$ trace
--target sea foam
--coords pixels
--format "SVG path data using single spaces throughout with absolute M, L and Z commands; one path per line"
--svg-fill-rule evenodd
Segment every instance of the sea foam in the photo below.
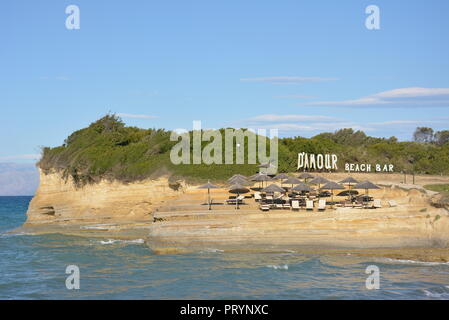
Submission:
M 277 270 L 288 270 L 288 265 L 284 264 L 286 265 L 267 265 L 268 268 L 271 268 Z
M 119 239 L 107 239 L 109 240 L 101 241 L 100 240 L 100 244 L 106 245 L 111 244 L 119 243 L 132 244 L 142 244 L 144 243 L 144 239 L 125 240 Z
M 378 261 L 383 262 L 385 262 L 403 264 L 408 264 L 423 265 L 428 266 L 445 265 L 449 265 L 449 262 L 431 262 L 421 261 L 402 259 L 383 258 Z

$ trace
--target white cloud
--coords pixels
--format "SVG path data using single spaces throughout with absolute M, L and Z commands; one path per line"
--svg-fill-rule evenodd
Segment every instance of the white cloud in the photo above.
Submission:
M 370 127 L 361 126 L 361 125 L 350 122 L 341 122 L 321 123 L 316 123 L 305 124 L 287 123 L 279 123 L 267 125 L 258 126 L 258 128 L 265 129 L 277 129 L 281 132 L 288 133 L 315 132 L 332 132 L 340 129 L 347 128 L 351 128 L 355 130 L 369 131 L 373 131 L 374 129 Z
M 352 128 L 355 130 L 360 130 L 369 131 L 374 130 L 370 127 L 366 127 L 362 125 L 335 117 L 320 115 L 312 115 L 292 114 L 288 115 L 268 114 L 263 114 L 245 120 L 247 125 L 246 127 L 257 127 L 257 129 L 278 129 L 281 133 L 297 134 L 327 132 L 332 132 L 344 128 Z
M 154 119 L 159 117 L 153 115 L 137 114 L 121 113 L 117 113 L 117 117 L 118 116 L 122 118 L 128 118 L 145 119 Z
M 248 78 L 244 78 L 240 79 L 241 81 L 248 82 L 260 82 L 281 83 L 298 83 L 313 82 L 332 81 L 339 80 L 336 78 L 312 77 L 308 77 L 288 76 L 275 76 L 273 77 L 268 77 Z
M 427 88 L 414 87 L 410 88 L 406 88 L 396 89 L 379 93 L 375 96 L 382 98 L 391 98 L 412 97 L 410 98 L 419 97 L 436 96 L 449 95 L 449 88 Z
M 298 122 L 305 121 L 303 122 L 318 121 L 334 121 L 338 119 L 338 118 L 328 116 L 316 115 L 307 115 L 293 114 L 287 115 L 268 114 L 258 115 L 247 120 L 253 122 Z
M 427 106 L 434 105 L 444 105 L 449 106 L 449 88 L 428 88 L 412 87 L 410 88 L 405 88 L 395 89 L 374 94 L 369 96 L 351 100 L 333 101 L 322 101 L 306 103 L 305 105 L 314 106 L 366 106 L 387 105 L 391 106 L 396 105 L 402 105 L 406 104 L 407 106 L 414 105 Z
M 398 126 L 418 126 L 431 125 L 435 125 L 448 124 L 449 121 L 447 120 L 442 119 L 438 120 L 428 120 L 422 119 L 420 120 L 391 120 L 379 122 L 373 122 L 369 123 L 370 125 L 377 126 L 389 126 L 393 127 Z

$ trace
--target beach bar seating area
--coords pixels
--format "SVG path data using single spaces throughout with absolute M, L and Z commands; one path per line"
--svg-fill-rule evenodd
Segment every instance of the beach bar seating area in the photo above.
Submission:
M 293 212 L 321 212 L 338 208 L 369 209 L 375 209 L 395 207 L 397 203 L 392 200 L 382 203 L 381 199 L 372 197 L 368 192 L 381 188 L 369 181 L 358 181 L 352 177 L 348 177 L 338 182 L 331 181 L 321 176 L 314 175 L 305 172 L 297 176 L 288 175 L 284 172 L 273 176 L 263 173 L 259 173 L 249 177 L 238 174 L 233 176 L 227 180 L 227 185 L 224 189 L 209 182 L 197 188 L 202 189 L 207 189 L 207 200 L 202 204 L 208 206 L 208 210 L 232 208 L 236 210 L 243 208 L 247 210 L 259 210 L 263 212 L 276 212 L 288 210 Z M 213 194 L 228 192 L 227 199 L 213 201 L 211 197 L 211 189 L 220 189 Z

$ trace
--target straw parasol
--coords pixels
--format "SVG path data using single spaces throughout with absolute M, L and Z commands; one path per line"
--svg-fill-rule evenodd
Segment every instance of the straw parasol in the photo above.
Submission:
M 316 177 L 309 182 L 309 184 L 318 185 L 318 195 L 319 193 L 321 188 L 320 187 L 321 184 L 325 184 L 329 182 L 329 180 L 327 180 L 327 179 L 323 177 L 318 176 Z
M 325 184 L 330 181 L 325 178 L 320 176 L 318 176 L 316 177 L 309 182 L 309 184 L 314 184 L 316 185 Z
M 269 168 L 271 166 L 270 162 L 267 163 L 258 165 L 257 168 Z
M 230 178 L 227 180 L 230 181 L 238 177 L 238 178 L 247 179 L 247 177 L 243 175 L 239 174 L 236 174 L 234 175 Z
M 358 195 L 358 191 L 352 189 L 350 190 L 345 190 L 341 192 L 338 194 L 336 195 L 341 196 L 347 196 L 352 197 L 350 196 Z
M 281 173 L 277 175 L 272 179 L 275 180 L 280 180 L 281 182 L 281 188 L 283 183 L 282 181 L 283 179 L 287 179 L 290 177 L 285 173 Z
M 290 188 L 293 188 L 293 185 L 302 183 L 302 181 L 301 181 L 297 178 L 293 177 L 289 177 L 289 178 L 283 181 L 282 183 L 285 184 L 291 184 L 292 187 Z
M 285 193 L 285 190 L 277 185 L 275 184 L 271 184 L 271 185 L 263 189 L 262 188 L 262 192 L 271 193 L 279 192 L 280 193 Z
M 307 183 L 307 179 L 314 178 L 314 176 L 309 173 L 305 172 L 304 172 L 298 176 L 300 179 L 304 179 L 304 182 Z
M 257 173 L 253 175 L 248 177 L 247 179 L 251 181 L 253 181 L 254 178 L 260 175 L 260 173 Z
M 345 189 L 344 186 L 341 185 L 335 182 L 331 181 L 327 182 L 321 189 L 324 189 L 331 190 L 331 200 L 333 203 L 333 199 L 334 193 L 333 195 L 333 190 L 341 189 Z
M 249 183 L 246 178 L 242 178 L 241 176 L 238 176 L 228 179 L 228 184 L 232 184 L 231 185 L 235 184 L 248 185 Z
M 271 164 L 271 160 L 266 163 L 261 164 L 257 166 L 257 168 L 262 169 L 267 169 L 275 167 Z M 266 174 L 269 171 L 267 170 L 259 170 L 259 173 L 262 173 L 260 172 L 265 171 Z
M 271 181 L 272 179 L 266 174 L 259 174 L 252 178 L 251 181 L 255 181 L 262 182 L 262 188 L 263 186 L 263 182 L 266 181 Z
M 339 182 L 341 184 L 348 184 L 349 188 L 350 190 L 351 188 L 351 184 L 356 184 L 360 181 L 358 181 L 352 177 L 348 177 Z
M 373 189 L 379 189 L 381 188 L 369 181 L 365 181 L 358 183 L 352 188 L 355 189 L 365 189 L 365 195 L 368 195 L 368 190 Z
M 285 190 L 277 185 L 275 184 L 271 184 L 271 185 L 263 189 L 262 192 L 269 193 L 273 193 L 278 192 L 284 194 L 285 192 Z M 274 202 L 274 198 L 272 202 L 273 204 Z
M 207 189 L 208 191 L 208 202 L 209 210 L 211 210 L 211 206 L 210 193 L 210 189 L 215 189 L 219 188 L 219 187 L 210 183 L 210 181 L 207 182 L 209 183 L 199 186 L 198 189 Z
M 313 190 L 309 187 L 309 186 L 304 183 L 302 183 L 302 182 L 298 184 L 291 189 L 293 191 L 297 191 L 301 192 L 304 191 L 309 192 Z
M 240 194 L 249 192 L 249 189 L 244 186 L 240 184 L 234 184 L 229 188 L 229 192 L 237 194 L 237 198 Z M 239 209 L 238 202 L 238 200 L 236 200 L 236 209 Z
M 344 179 L 339 182 L 341 184 L 347 184 L 350 191 L 351 191 L 351 186 L 356 184 L 360 181 L 358 181 L 352 177 L 348 176 L 350 177 L 348 177 Z M 352 194 L 349 191 L 348 196 L 348 199 L 351 199 Z
M 287 179 L 290 177 L 285 173 L 281 173 L 277 175 L 272 179 L 275 180 L 280 180 Z

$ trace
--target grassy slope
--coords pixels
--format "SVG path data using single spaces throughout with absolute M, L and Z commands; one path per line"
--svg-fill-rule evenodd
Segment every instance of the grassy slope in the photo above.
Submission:
M 241 165 L 173 165 L 170 160 L 170 151 L 177 142 L 170 141 L 170 132 L 160 129 L 141 129 L 134 127 L 126 127 L 120 119 L 113 115 L 107 115 L 86 128 L 76 131 L 67 138 L 64 145 L 54 148 L 44 148 L 42 159 L 38 164 L 44 171 L 55 170 L 61 171 L 67 176 L 72 176 L 79 184 L 93 183 L 102 178 L 115 179 L 126 182 L 155 177 L 168 172 L 173 178 L 183 177 L 191 181 L 200 181 L 211 178 L 217 181 L 223 181 L 233 174 L 238 173 L 250 175 L 257 171 L 256 165 L 245 164 Z M 299 137 L 279 139 L 279 172 L 292 172 L 296 170 L 298 152 L 317 153 L 334 153 L 339 155 L 339 165 L 342 170 L 345 162 L 364 163 L 394 163 L 396 172 L 404 170 L 422 173 L 449 174 L 449 144 L 441 146 L 411 142 L 397 142 L 395 138 L 385 139 L 369 137 L 362 132 L 354 132 L 350 129 L 345 129 L 332 133 L 324 133 L 309 139 Z M 210 143 L 203 142 L 203 147 Z

